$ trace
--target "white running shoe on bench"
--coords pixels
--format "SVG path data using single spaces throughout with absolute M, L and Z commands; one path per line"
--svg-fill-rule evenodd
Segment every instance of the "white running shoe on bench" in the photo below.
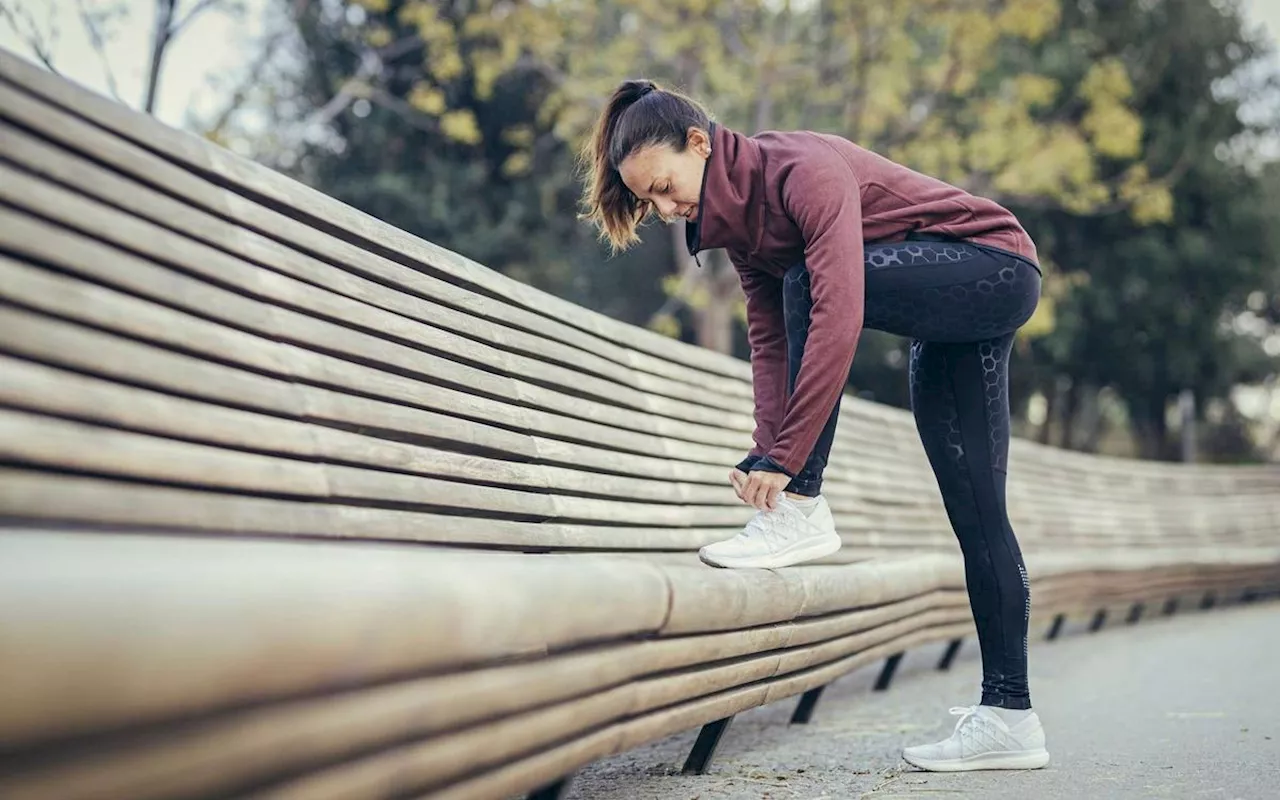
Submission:
M 1030 770 L 1046 766 L 1050 759 L 1041 722 L 1034 711 L 1013 726 L 1007 725 L 991 707 L 979 706 L 951 708 L 951 714 L 962 715 L 951 737 L 938 743 L 904 748 L 902 755 L 907 762 L 921 769 L 938 772 L 985 770 Z
M 774 511 L 759 511 L 735 537 L 702 547 L 698 553 L 703 562 L 714 566 L 732 568 L 778 568 L 824 557 L 839 550 L 843 543 L 835 529 L 833 517 L 825 498 L 819 495 L 816 507 L 807 514 L 783 493 Z

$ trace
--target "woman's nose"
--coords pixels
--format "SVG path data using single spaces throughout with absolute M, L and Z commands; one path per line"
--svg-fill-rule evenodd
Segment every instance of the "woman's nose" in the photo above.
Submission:
M 675 216 L 676 210 L 676 202 L 666 199 L 661 199 L 657 201 L 657 207 L 660 214 L 664 217 L 669 218 Z

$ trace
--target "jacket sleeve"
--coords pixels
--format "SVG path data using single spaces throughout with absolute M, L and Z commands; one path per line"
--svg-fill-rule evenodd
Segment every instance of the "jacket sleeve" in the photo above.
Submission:
M 776 436 L 767 457 L 793 476 L 802 469 L 846 384 L 864 321 L 865 273 L 864 269 L 860 188 L 852 169 L 838 151 L 823 143 L 795 165 L 783 180 L 781 190 L 785 211 L 801 231 L 805 244 L 805 264 L 809 273 L 812 302 L 810 325 L 799 372 Z
M 753 383 L 755 428 L 753 435 L 755 446 L 739 467 L 746 471 L 773 446 L 785 408 L 787 393 L 787 353 L 781 279 L 749 267 L 735 255 L 730 255 L 746 297 L 747 327 Z

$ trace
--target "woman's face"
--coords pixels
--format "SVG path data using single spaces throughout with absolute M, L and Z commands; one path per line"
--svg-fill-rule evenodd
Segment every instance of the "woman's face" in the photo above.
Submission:
M 687 147 L 680 153 L 668 144 L 647 147 L 632 153 L 619 166 L 619 172 L 625 184 L 639 200 L 649 202 L 665 222 L 670 223 L 679 218 L 696 220 L 704 170 L 711 151 L 708 133 L 696 127 L 689 130 Z

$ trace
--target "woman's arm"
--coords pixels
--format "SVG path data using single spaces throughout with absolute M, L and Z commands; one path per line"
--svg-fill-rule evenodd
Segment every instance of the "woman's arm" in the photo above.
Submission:
M 792 476 L 802 469 L 845 385 L 863 325 L 865 283 L 860 192 L 858 182 L 846 160 L 833 148 L 823 142 L 808 158 L 797 164 L 784 180 L 781 194 L 787 213 L 800 229 L 805 242 L 805 264 L 809 273 L 812 304 L 809 329 L 798 377 L 767 457 Z
M 747 314 L 747 327 L 753 382 L 755 430 L 753 435 L 755 446 L 737 467 L 747 473 L 773 446 L 785 410 L 788 382 L 786 336 L 782 299 L 782 281 L 766 273 L 753 269 L 731 256 L 746 298 Z

